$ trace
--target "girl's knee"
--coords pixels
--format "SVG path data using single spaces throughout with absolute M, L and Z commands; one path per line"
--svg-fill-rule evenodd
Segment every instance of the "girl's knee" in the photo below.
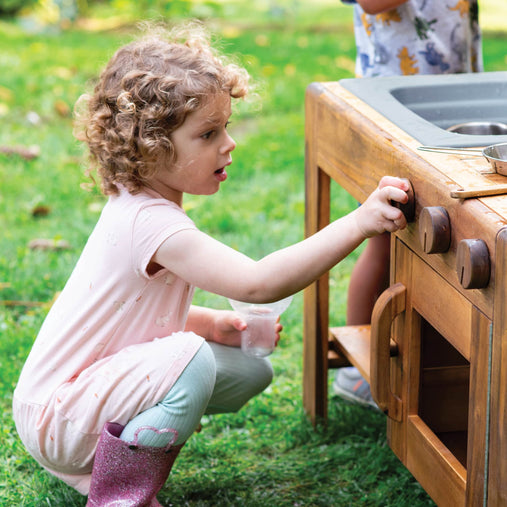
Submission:
M 243 354 L 240 349 L 232 347 L 225 347 L 215 344 L 211 344 L 217 363 L 217 375 L 215 387 L 206 413 L 211 414 L 215 413 L 236 412 L 253 397 L 259 394 L 268 387 L 273 378 L 273 369 L 268 359 L 253 359 Z
M 249 370 L 246 376 L 252 385 L 252 387 L 256 386 L 259 393 L 268 387 L 271 383 L 273 379 L 273 368 L 269 360 L 261 358 L 257 358 L 259 359 L 249 361 Z
M 187 403 L 202 402 L 207 402 L 213 391 L 215 385 L 216 375 L 216 366 L 214 354 L 208 344 L 204 342 L 187 366 L 175 384 L 172 390 L 173 394 L 179 393 L 179 398 L 185 399 Z

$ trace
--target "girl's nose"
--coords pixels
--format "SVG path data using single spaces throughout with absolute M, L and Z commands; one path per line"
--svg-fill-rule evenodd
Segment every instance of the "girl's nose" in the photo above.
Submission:
M 232 138 L 228 132 L 226 132 L 226 136 L 225 141 L 223 145 L 223 149 L 224 153 L 228 153 L 233 151 L 236 147 L 236 143 L 233 138 Z

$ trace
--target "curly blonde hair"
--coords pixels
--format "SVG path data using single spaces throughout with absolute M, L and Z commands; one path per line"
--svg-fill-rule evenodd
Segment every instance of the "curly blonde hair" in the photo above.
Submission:
M 83 95 L 76 105 L 76 137 L 88 145 L 91 164 L 86 173 L 91 179 L 95 168 L 101 181 L 101 190 L 105 195 L 118 194 L 120 184 L 135 195 L 154 173 L 156 160 L 161 156 L 170 163 L 177 159 L 170 134 L 183 124 L 188 114 L 200 108 L 217 93 L 228 93 L 233 99 L 247 96 L 249 76 L 245 69 L 229 62 L 211 46 L 209 35 L 202 25 L 192 23 L 169 30 L 158 27 L 149 27 L 149 34 L 119 49 L 113 56 L 101 74 L 92 94 Z

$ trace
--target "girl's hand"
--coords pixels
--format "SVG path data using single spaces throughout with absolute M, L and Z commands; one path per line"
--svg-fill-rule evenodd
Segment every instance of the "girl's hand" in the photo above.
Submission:
M 391 201 L 395 201 L 404 204 L 408 201 L 408 195 L 409 185 L 406 181 L 399 178 L 388 176 L 384 176 L 380 182 L 378 187 L 356 211 L 356 222 L 359 229 L 366 238 L 385 232 L 393 232 L 405 228 L 407 224 L 406 219 L 401 210 L 391 205 Z
M 225 345 L 239 347 L 241 346 L 241 332 L 247 328 L 247 324 L 240 314 L 234 311 L 222 310 L 215 310 L 213 320 L 210 330 L 209 340 Z M 275 328 L 276 335 L 275 339 L 277 344 L 280 338 L 280 333 L 283 328 L 278 319 Z

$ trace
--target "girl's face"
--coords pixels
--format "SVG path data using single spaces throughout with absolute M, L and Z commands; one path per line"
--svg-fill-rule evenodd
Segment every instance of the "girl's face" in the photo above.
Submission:
M 211 195 L 218 191 L 220 183 L 224 181 L 227 177 L 226 167 L 232 163 L 231 153 L 236 145 L 226 130 L 231 113 L 231 100 L 229 94 L 223 93 L 210 98 L 202 108 L 189 114 L 183 124 L 170 135 L 175 148 L 176 160 L 170 167 L 161 164 L 149 185 L 164 197 L 181 205 L 183 193 L 198 195 Z

